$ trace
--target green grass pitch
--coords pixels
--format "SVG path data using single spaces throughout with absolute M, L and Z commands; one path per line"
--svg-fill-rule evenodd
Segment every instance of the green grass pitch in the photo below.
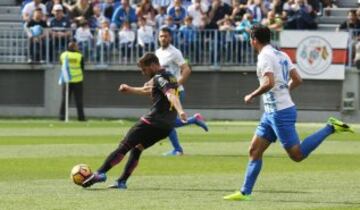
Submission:
M 67 124 L 49 120 L 0 120 L 0 210 L 125 210 L 173 210 L 177 209 L 196 210 L 230 210 L 234 209 L 255 210 L 310 209 L 323 210 L 327 209 L 340 210 L 360 209 L 360 125 L 354 125 L 357 134 L 336 134 L 327 139 L 308 159 L 301 163 L 292 162 L 286 155 L 279 143 L 273 144 L 265 155 L 263 169 L 254 190 L 252 202 L 234 202 L 224 201 L 222 197 L 237 190 L 242 183 L 247 159 L 247 149 L 256 125 L 255 122 L 209 122 L 210 132 L 206 133 L 196 126 L 185 127 L 178 130 L 186 155 L 181 157 L 161 157 L 162 153 L 170 149 L 169 141 L 165 140 L 144 152 L 138 168 L 128 182 L 128 190 L 124 191 L 106 189 L 107 185 L 112 183 L 121 172 L 125 161 L 110 171 L 107 183 L 96 185 L 87 190 L 73 184 L 68 176 L 73 165 L 86 162 L 94 170 L 100 165 L 108 153 L 112 151 L 133 123 L 129 121 L 104 121 L 96 120 L 85 123 L 71 122 Z M 299 123 L 297 128 L 302 139 L 323 125 L 320 124 Z

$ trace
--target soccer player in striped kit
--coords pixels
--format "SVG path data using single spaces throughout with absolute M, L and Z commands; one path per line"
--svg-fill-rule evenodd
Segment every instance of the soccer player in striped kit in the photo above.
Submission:
M 265 111 L 253 137 L 249 150 L 249 161 L 245 175 L 244 182 L 240 190 L 223 198 L 226 200 L 233 200 L 242 201 L 251 200 L 251 194 L 257 178 L 261 170 L 262 164 L 262 157 L 267 148 L 278 139 L 290 158 L 295 162 L 299 162 L 305 159 L 322 143 L 325 138 L 334 133 L 345 132 L 353 132 L 353 130 L 346 124 L 332 117 L 329 118 L 327 124 L 322 128 L 300 142 L 295 126 L 297 114 L 296 107 L 291 98 L 290 91 L 299 86 L 302 82 L 301 78 L 288 55 L 274 48 L 270 44 L 270 30 L 266 26 L 256 25 L 251 29 L 251 44 L 258 53 L 257 74 L 260 83 L 259 87 L 249 94 L 244 97 L 245 103 L 251 103 L 255 97 L 262 95 Z

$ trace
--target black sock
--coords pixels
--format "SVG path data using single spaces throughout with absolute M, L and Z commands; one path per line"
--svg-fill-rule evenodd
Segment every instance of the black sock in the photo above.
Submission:
M 129 150 L 130 150 L 130 147 L 128 145 L 120 144 L 120 146 L 109 155 L 106 159 L 101 167 L 97 170 L 99 174 L 100 173 L 105 173 L 109 171 L 110 169 L 116 165 L 121 162 L 121 161 Z
M 138 164 L 138 162 L 142 152 L 140 149 L 136 148 L 135 148 L 131 150 L 130 156 L 126 165 L 124 169 L 123 173 L 119 179 L 117 180 L 119 181 L 126 182 L 127 180 L 130 176 Z

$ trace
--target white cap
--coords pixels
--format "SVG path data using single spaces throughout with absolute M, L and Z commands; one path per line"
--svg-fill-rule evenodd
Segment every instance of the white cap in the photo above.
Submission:
M 62 5 L 58 4 L 55 4 L 53 7 L 54 12 L 55 11 L 59 10 L 63 10 L 63 9 Z

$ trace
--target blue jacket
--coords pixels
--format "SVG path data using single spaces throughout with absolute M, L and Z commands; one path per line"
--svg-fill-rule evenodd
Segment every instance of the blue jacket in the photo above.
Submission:
M 136 13 L 134 8 L 130 7 L 130 9 L 128 15 L 123 7 L 124 6 L 121 6 L 117 8 L 113 14 L 111 22 L 116 24 L 118 26 L 116 27 L 121 27 L 121 26 L 124 21 L 128 21 L 130 24 L 136 22 L 137 22 L 137 18 Z

